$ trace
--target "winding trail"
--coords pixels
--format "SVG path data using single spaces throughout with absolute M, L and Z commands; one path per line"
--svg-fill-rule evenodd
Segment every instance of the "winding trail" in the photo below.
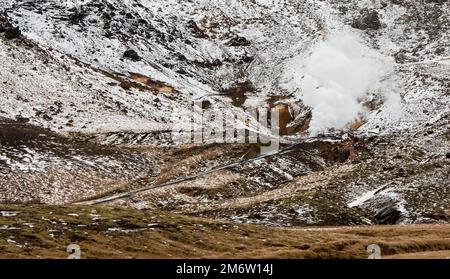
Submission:
M 110 202 L 132 196 L 136 194 L 155 189 L 167 187 L 171 186 L 187 181 L 193 180 L 200 177 L 226 169 L 227 169 L 241 165 L 245 163 L 252 162 L 271 157 L 282 155 L 290 152 L 305 143 L 320 139 L 321 140 L 342 140 L 342 135 L 325 135 L 327 136 L 320 135 L 322 136 L 308 137 L 297 141 L 293 144 L 286 147 L 276 152 L 264 154 L 248 159 L 242 159 L 235 162 L 230 163 L 212 168 L 206 171 L 184 177 L 171 181 L 157 185 L 151 185 L 143 187 L 130 191 L 95 199 L 74 203 L 80 205 L 95 205 L 102 204 Z

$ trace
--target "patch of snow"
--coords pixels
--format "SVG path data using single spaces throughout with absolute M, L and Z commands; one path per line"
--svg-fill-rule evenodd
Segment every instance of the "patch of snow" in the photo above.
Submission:
M 370 191 L 364 193 L 353 201 L 347 204 L 348 207 L 351 208 L 360 206 L 366 202 L 374 197 L 375 193 L 380 193 L 384 192 L 382 189 L 386 188 L 387 184 L 380 187 L 377 189 Z
M 3 217 L 12 217 L 16 216 L 22 212 L 19 211 L 0 211 L 0 215 Z

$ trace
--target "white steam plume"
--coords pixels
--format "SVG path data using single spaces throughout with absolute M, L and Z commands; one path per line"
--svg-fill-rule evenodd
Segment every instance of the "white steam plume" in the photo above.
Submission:
M 300 96 L 304 104 L 312 108 L 312 117 L 309 130 L 310 134 L 315 135 L 332 128 L 341 129 L 366 112 L 359 100 L 367 94 L 369 89 L 375 86 L 386 72 L 390 70 L 389 65 L 381 55 L 363 45 L 355 34 L 339 33 L 316 45 L 308 56 L 299 56 L 294 59 L 284 74 L 285 86 L 292 89 L 292 87 L 300 89 Z

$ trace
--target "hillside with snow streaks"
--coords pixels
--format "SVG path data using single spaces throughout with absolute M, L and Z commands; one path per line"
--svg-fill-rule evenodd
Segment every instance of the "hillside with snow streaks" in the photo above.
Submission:
M 212 168 L 257 156 L 259 146 L 250 144 L 179 145 L 171 137 L 171 128 L 189 126 L 193 102 L 202 103 L 203 109 L 234 113 L 241 126 L 255 127 L 256 119 L 246 123 L 247 109 L 257 107 L 278 108 L 286 125 L 282 130 L 282 143 L 289 143 L 312 136 L 318 136 L 288 153 L 248 162 L 172 186 L 140 192 L 110 203 L 139 208 L 155 207 L 201 216 L 285 226 L 307 224 L 327 225 L 348 224 L 448 222 L 450 211 L 449 167 L 450 59 L 450 5 L 448 1 L 402 1 L 234 0 L 219 1 L 95 0 L 12 0 L 0 0 L 0 202 L 34 202 L 65 204 L 112 196 L 205 172 Z

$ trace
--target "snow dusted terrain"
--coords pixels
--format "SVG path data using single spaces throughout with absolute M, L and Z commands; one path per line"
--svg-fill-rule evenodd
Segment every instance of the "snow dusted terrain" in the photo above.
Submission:
M 171 138 L 170 129 L 189 125 L 192 102 L 201 102 L 205 108 L 231 112 L 241 117 L 246 116 L 245 109 L 256 107 L 283 107 L 286 121 L 283 142 L 332 133 L 336 139 L 320 138 L 307 142 L 291 152 L 245 163 L 168 187 L 145 191 L 110 202 L 137 208 L 157 207 L 189 214 L 274 225 L 315 225 L 442 222 L 450 221 L 449 145 L 450 81 L 450 3 L 444 0 L 411 1 L 405 0 L 368 1 L 270 0 L 183 1 L 137 0 L 44 0 L 40 1 L 0 0 L 0 12 L 6 12 L 0 19 L 20 29 L 21 36 L 7 38 L 7 32 L 0 32 L 0 200 L 5 203 L 35 202 L 63 204 L 106 197 L 174 180 L 257 155 L 258 146 L 246 144 L 176 145 Z

